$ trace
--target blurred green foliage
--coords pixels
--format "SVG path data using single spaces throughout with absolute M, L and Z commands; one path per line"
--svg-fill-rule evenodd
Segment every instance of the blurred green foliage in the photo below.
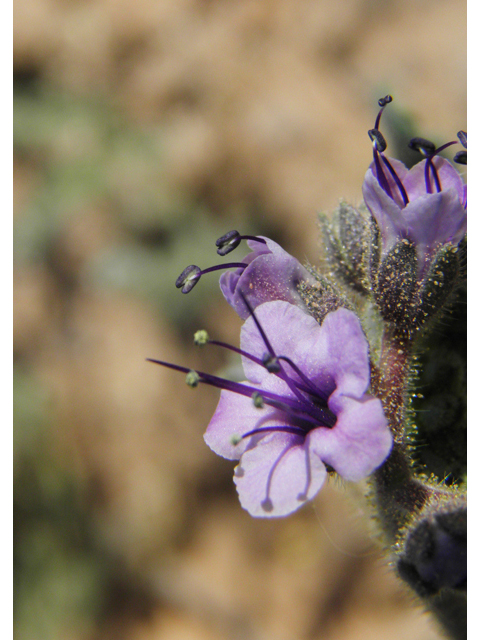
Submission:
M 162 131 L 151 124 L 147 129 L 133 123 L 106 102 L 70 95 L 38 84 L 14 87 L 14 160 L 32 179 L 14 221 L 14 260 L 16 269 L 42 267 L 51 275 L 68 326 L 68 300 L 80 289 L 102 292 L 115 290 L 146 298 L 151 306 L 190 336 L 205 311 L 204 298 L 220 296 L 216 277 L 202 280 L 202 295 L 184 296 L 174 288 L 175 279 L 187 264 L 194 262 L 206 267 L 216 261 L 214 240 L 226 231 L 224 219 L 215 219 L 206 204 L 170 186 L 162 159 Z M 99 536 L 89 489 L 68 461 L 63 462 L 55 444 L 55 430 L 58 426 L 51 394 L 35 371 L 35 354 L 15 349 L 14 380 L 14 530 L 15 540 L 14 563 L 15 630 L 18 640 L 59 640 L 74 634 L 87 638 L 108 614 L 111 599 L 133 601 L 149 602 L 140 577 L 131 575 Z M 68 238 L 70 227 L 93 211 L 93 216 L 106 217 L 109 237 L 77 260 Z M 248 213 L 241 205 L 236 213 L 226 212 L 230 223 L 242 215 L 242 230 L 249 232 Z
M 38 640 L 62 638 L 67 631 L 86 624 L 97 616 L 103 604 L 102 591 L 108 577 L 101 554 L 95 552 L 88 516 L 78 479 L 59 463 L 58 455 L 53 445 L 50 427 L 49 402 L 48 394 L 37 379 L 17 364 L 14 369 L 14 540 L 14 616 L 17 639 Z
M 164 170 L 161 148 L 162 132 L 154 127 L 144 129 L 130 122 L 107 104 L 45 89 L 32 91 L 18 90 L 14 96 L 14 150 L 17 160 L 32 167 L 36 174 L 35 186 L 27 204 L 15 221 L 14 250 L 15 260 L 33 263 L 43 261 L 52 264 L 52 256 L 58 256 L 64 236 L 70 224 L 90 210 L 106 210 L 116 238 L 89 257 L 78 273 L 56 274 L 64 281 L 87 287 L 120 289 L 135 295 L 143 295 L 180 327 L 191 329 L 193 319 L 198 317 L 204 296 L 220 296 L 216 279 L 207 277 L 202 282 L 203 296 L 175 296 L 174 282 L 186 265 L 193 262 L 204 268 L 217 261 L 213 243 L 226 229 L 224 219 L 216 219 L 206 205 L 189 195 L 171 187 Z M 242 204 L 236 210 L 223 213 L 230 226 L 238 220 L 244 233 L 251 231 L 252 211 Z M 67 256 L 53 264 L 56 270 L 70 271 Z

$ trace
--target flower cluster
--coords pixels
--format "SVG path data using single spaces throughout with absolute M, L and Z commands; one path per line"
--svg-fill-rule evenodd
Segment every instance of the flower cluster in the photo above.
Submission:
M 226 458 L 239 461 L 234 477 L 241 503 L 253 516 L 269 517 L 289 514 L 315 496 L 325 481 L 328 472 L 336 472 L 346 480 L 357 481 L 371 474 L 387 458 L 392 446 L 392 438 L 380 400 L 367 394 L 370 382 L 369 347 L 358 318 L 352 311 L 342 308 L 328 314 L 321 326 L 309 312 L 299 292 L 300 282 L 315 286 L 315 279 L 297 260 L 268 238 L 246 237 L 252 251 L 239 263 L 227 263 L 219 267 L 236 269 L 220 276 L 220 287 L 226 299 L 245 322 L 242 328 L 240 349 L 211 339 L 203 331 L 196 334 L 197 344 L 209 342 L 237 352 L 241 355 L 246 382 L 238 383 L 169 363 L 152 361 L 186 373 L 189 385 L 209 384 L 222 389 L 219 404 L 205 434 L 205 440 L 214 452 Z M 213 267 L 203 270 L 193 264 L 183 272 L 177 281 L 177 287 L 189 292 L 201 275 L 219 268 Z M 243 238 L 238 232 L 230 232 L 217 241 L 218 253 L 225 255 L 234 249 Z
M 290 514 L 317 494 L 329 473 L 335 472 L 345 480 L 358 481 L 374 473 L 381 491 L 394 482 L 395 501 L 400 501 L 396 514 L 381 495 L 387 530 L 400 529 L 409 508 L 421 509 L 431 491 L 410 480 L 410 465 L 404 462 L 403 439 L 408 358 L 413 342 L 412 331 L 446 304 L 459 278 L 458 246 L 466 234 L 466 187 L 454 166 L 438 154 L 454 142 L 438 147 L 418 137 L 409 144 L 426 158 L 409 170 L 399 161 L 385 157 L 386 142 L 379 129 L 381 114 L 391 98 L 379 100 L 380 111 L 370 132 L 374 158 L 362 185 L 366 208 L 357 210 L 343 203 L 332 221 L 324 221 L 325 243 L 334 274 L 341 275 L 342 285 L 306 268 L 271 239 L 231 231 L 217 240 L 217 254 L 225 257 L 245 240 L 251 250 L 241 261 L 218 264 L 202 270 L 196 265 L 187 266 L 175 284 L 184 293 L 190 292 L 204 274 L 225 269 L 219 284 L 224 297 L 243 320 L 239 348 L 210 338 L 203 330 L 194 335 L 196 344 L 215 344 L 241 355 L 245 381 L 237 382 L 168 362 L 152 361 L 186 374 L 189 386 L 208 384 L 221 389 L 220 400 L 204 436 L 213 452 L 237 462 L 234 479 L 242 506 L 253 516 L 272 517 Z M 384 334 L 384 353 L 373 354 L 361 324 L 362 309 L 369 309 L 376 305 L 388 329 Z M 417 492 L 401 504 L 399 484 L 407 491 Z M 456 154 L 455 161 L 466 164 L 466 150 Z M 466 133 L 458 133 L 459 142 L 466 148 Z M 371 304 L 358 303 L 359 297 L 369 299 Z M 353 292 L 349 302 L 344 285 Z

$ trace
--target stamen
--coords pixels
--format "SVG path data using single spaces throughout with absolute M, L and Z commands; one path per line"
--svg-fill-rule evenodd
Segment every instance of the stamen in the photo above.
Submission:
M 307 500 L 308 492 L 312 479 L 311 474 L 311 465 L 308 446 L 304 448 L 305 455 L 305 459 L 307 475 L 304 491 L 297 495 L 297 500 L 303 502 Z
M 436 156 L 437 155 L 445 149 L 453 145 L 458 143 L 456 140 L 445 143 L 436 149 L 434 154 L 431 154 Z
M 263 510 L 267 512 L 271 512 L 274 507 L 269 495 L 270 493 L 271 485 L 274 473 L 278 465 L 284 456 L 290 448 L 290 444 L 288 444 L 281 453 L 273 465 L 269 472 L 267 480 L 266 493 L 265 499 L 261 503 Z
M 256 392 L 252 395 L 253 405 L 257 408 L 263 409 L 265 403 L 263 397 L 260 393 Z
M 433 176 L 437 193 L 441 192 L 442 188 L 438 172 L 434 164 L 433 159 L 436 156 L 442 151 L 450 146 L 457 143 L 457 141 L 452 141 L 442 145 L 437 149 L 431 155 L 427 160 L 426 166 L 429 166 L 431 172 Z M 427 190 L 429 185 L 427 184 Z M 430 193 L 432 191 L 427 191 Z
M 393 179 L 399 191 L 405 206 L 408 204 L 409 200 L 405 189 L 395 170 L 387 158 L 383 154 L 387 147 L 387 143 L 379 128 L 381 116 L 386 105 L 392 102 L 392 96 L 388 95 L 383 98 L 379 99 L 378 103 L 381 108 L 376 119 L 374 128 L 368 131 L 368 134 L 373 143 L 373 153 L 377 179 L 380 185 L 387 195 L 394 200 L 392 189 L 382 166 L 382 161 Z
M 432 176 L 435 183 L 435 187 L 438 194 L 442 189 L 438 172 L 432 159 L 442 151 L 452 145 L 457 143 L 457 141 L 453 141 L 443 144 L 437 149 L 434 143 L 421 137 L 416 137 L 411 139 L 408 145 L 410 148 L 421 153 L 426 157 L 425 172 L 425 178 L 426 190 L 429 194 L 433 192 L 430 175 Z M 459 132 L 460 134 L 465 132 Z
M 328 394 L 324 392 L 313 384 L 294 362 L 289 358 L 285 356 L 278 356 L 276 360 L 282 360 L 288 363 L 297 374 L 306 384 L 306 386 L 296 383 L 299 389 L 303 390 L 312 395 L 319 398 L 325 402 L 328 400 Z
M 426 159 L 425 170 L 425 176 L 426 190 L 429 194 L 433 192 L 431 184 L 430 175 L 431 174 L 434 180 L 437 193 L 441 192 L 441 186 L 439 178 L 438 173 L 431 157 Z
M 215 340 L 209 340 L 208 343 L 212 345 L 220 346 L 221 347 L 232 351 L 246 358 L 251 360 L 260 366 L 264 366 L 263 360 L 241 349 L 230 344 Z
M 178 288 L 182 288 L 182 293 L 187 293 L 191 291 L 201 277 L 201 271 L 199 267 L 195 265 L 189 265 L 184 269 L 175 282 L 175 286 Z
M 379 152 L 385 151 L 387 147 L 386 141 L 384 137 L 378 129 L 372 129 L 368 131 L 368 134 L 373 143 L 374 149 Z
M 380 108 L 375 121 L 375 127 L 369 130 L 368 134 L 373 143 L 373 159 L 377 173 L 377 179 L 385 193 L 393 199 L 393 194 L 382 166 L 381 160 L 383 160 L 399 189 L 404 202 L 406 195 L 405 190 L 392 166 L 382 154 L 387 147 L 387 142 L 383 136 L 379 129 L 380 125 L 380 121 L 384 109 L 394 99 L 389 94 L 377 101 Z
M 272 432 L 281 432 L 288 433 L 299 436 L 303 438 L 306 436 L 305 431 L 300 428 L 292 426 L 286 425 L 279 425 L 277 426 L 261 427 L 250 431 L 246 433 L 241 436 L 242 439 L 261 433 Z
M 241 289 L 239 289 L 239 293 L 243 300 L 243 301 L 252 317 L 266 346 L 269 353 L 273 356 L 275 356 L 274 350 L 269 341 L 264 331 L 257 318 L 253 308 L 243 293 Z
M 281 371 L 281 367 L 278 361 L 278 358 L 267 352 L 266 352 L 262 359 L 262 363 L 269 373 L 277 373 Z
M 430 156 L 434 153 L 436 149 L 436 145 L 432 142 L 426 139 L 419 137 L 415 137 L 410 140 L 408 144 L 409 148 L 421 153 L 426 157 Z
M 278 362 L 281 358 L 288 361 L 286 357 L 277 357 L 252 307 L 240 289 L 239 292 L 253 319 L 269 352 L 264 356 L 262 361 L 265 367 L 265 357 L 266 355 Z M 273 371 L 286 383 L 291 390 L 304 406 L 309 405 L 310 399 L 305 397 L 300 391 L 300 389 L 305 390 L 303 386 L 288 376 L 283 367 L 280 367 L 278 372 Z M 321 415 L 321 419 L 325 422 L 325 426 L 334 426 L 337 417 L 326 407 L 323 408 L 317 407 L 317 412 Z M 325 402 L 325 395 L 317 389 L 314 395 Z M 308 380 L 302 373 L 301 378 L 308 381 Z M 313 415 L 311 411 L 305 410 L 309 415 Z M 310 389 L 305 391 L 312 396 Z M 288 364 L 295 366 L 291 360 Z M 297 372 L 301 371 L 297 368 Z
M 467 132 L 463 131 L 458 131 L 457 136 L 460 142 L 465 149 L 465 151 L 460 151 L 456 154 L 453 161 L 459 164 L 466 165 L 467 163 Z
M 465 149 L 467 148 L 467 132 L 466 132 L 462 130 L 457 133 L 457 136 L 460 142 Z
M 392 103 L 393 99 L 391 95 L 386 95 L 385 97 L 378 100 L 378 104 L 381 108 L 377 116 L 375 123 L 375 129 L 379 130 L 379 126 L 382 113 L 387 104 Z
M 194 335 L 194 344 L 198 346 L 203 346 L 208 343 L 209 343 L 209 336 L 206 330 L 198 330 Z
M 176 288 L 181 288 L 183 294 L 189 293 L 197 283 L 201 276 L 207 273 L 218 270 L 232 268 L 245 268 L 249 265 L 245 263 L 225 263 L 227 264 L 213 266 L 206 269 L 202 270 L 196 265 L 190 265 L 185 268 L 177 279 L 175 284 Z
M 242 240 L 246 240 L 250 239 L 258 242 L 266 244 L 266 242 L 263 238 L 255 237 L 257 236 L 244 235 L 242 236 L 237 230 L 233 230 L 228 232 L 221 237 L 217 239 L 216 243 L 217 249 L 217 253 L 222 256 L 226 255 L 235 249 L 239 245 Z
M 194 334 L 194 342 L 198 345 L 209 344 L 219 346 L 234 352 L 264 367 L 271 373 L 281 373 L 280 378 L 286 381 L 288 375 L 280 366 L 278 361 L 282 360 L 288 363 L 305 384 L 299 382 L 290 378 L 291 382 L 301 391 L 313 398 L 314 402 L 319 400 L 325 411 L 321 414 L 321 418 L 327 423 L 326 427 L 335 424 L 336 417 L 328 409 L 328 394 L 315 386 L 292 360 L 285 356 L 280 356 L 276 357 L 266 352 L 261 359 L 239 348 L 224 342 L 215 340 L 210 340 L 206 331 L 200 330 Z M 256 397 L 261 394 L 256 393 L 252 396 L 255 406 L 262 408 Z M 300 394 L 298 397 L 304 402 L 309 401 Z M 263 404 L 263 398 L 261 398 Z
M 268 339 L 252 307 L 241 290 L 239 288 L 239 292 L 253 319 L 266 346 L 269 354 L 272 358 L 276 358 L 276 355 L 271 344 Z M 281 366 L 279 370 L 282 374 L 281 377 L 286 383 L 294 394 L 299 398 L 301 402 L 305 402 L 305 399 L 297 388 L 293 382 L 285 372 Z M 264 355 L 263 361 L 265 361 L 265 357 Z
M 192 370 L 191 370 L 187 373 L 186 380 L 186 384 L 192 388 L 196 388 L 197 387 L 200 380 L 200 376 L 199 375 L 196 371 Z
M 409 203 L 409 199 L 405 189 L 402 183 L 395 170 L 388 159 L 385 156 L 381 155 L 382 160 L 389 171 L 397 186 L 400 192 L 405 207 Z
M 306 431 L 319 426 L 333 427 L 336 421 L 336 416 L 330 412 L 321 408 L 317 407 L 311 403 L 307 403 L 304 398 L 300 401 L 293 398 L 288 398 L 269 391 L 252 387 L 246 384 L 235 382 L 200 371 L 194 372 L 199 376 L 198 383 L 202 383 L 239 394 L 251 398 L 254 393 L 260 393 L 264 399 L 265 404 L 276 408 L 285 413 L 298 424 L 305 424 Z M 147 361 L 191 375 L 191 370 L 185 367 L 168 362 L 147 358 Z M 190 380 L 194 381 L 194 376 L 190 375 Z
M 393 198 L 392 192 L 386 176 L 383 170 L 380 160 L 381 158 L 384 159 L 378 152 L 374 146 L 374 159 L 376 170 L 377 178 L 380 184 L 380 185 L 390 198 L 394 199 Z

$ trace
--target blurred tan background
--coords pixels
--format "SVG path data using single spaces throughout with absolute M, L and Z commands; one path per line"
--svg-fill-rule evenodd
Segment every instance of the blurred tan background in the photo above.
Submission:
M 232 464 L 213 455 L 201 438 L 219 396 L 215 389 L 187 389 L 182 375 L 144 362 L 148 356 L 216 372 L 228 370 L 235 362 L 213 346 L 198 352 L 191 343 L 194 330 L 205 327 L 214 337 L 238 344 L 240 322 L 219 294 L 216 274 L 207 277 L 186 297 L 174 288 L 175 278 L 189 262 L 205 267 L 218 263 L 213 241 L 231 228 L 273 237 L 300 259 L 317 260 L 316 211 L 333 209 L 342 197 L 358 204 L 371 150 L 367 130 L 373 126 L 377 99 L 389 91 L 395 100 L 383 129 L 394 139 L 401 127 L 440 143 L 453 139 L 457 130 L 466 127 L 466 2 L 455 0 L 16 0 L 14 12 L 14 210 L 15 550 L 15 623 L 17 640 L 438 640 L 439 632 L 399 585 L 382 555 L 359 488 L 330 482 L 315 502 L 289 518 L 271 521 L 254 520 L 240 508 L 232 480 Z

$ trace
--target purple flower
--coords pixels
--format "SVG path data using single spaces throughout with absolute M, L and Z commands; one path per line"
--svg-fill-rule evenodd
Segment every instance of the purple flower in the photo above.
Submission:
M 444 158 L 438 157 L 430 162 L 434 165 L 441 189 L 432 193 L 427 190 L 426 170 L 429 160 L 424 160 L 409 170 L 398 160 L 388 159 L 402 185 L 407 197 L 407 204 L 403 199 L 400 191 L 390 174 L 384 175 L 390 188 L 390 195 L 379 180 L 376 166 L 373 162 L 366 174 L 363 186 L 363 194 L 366 205 L 378 223 L 382 236 L 382 253 L 386 254 L 400 239 L 409 239 L 416 245 L 419 278 L 423 273 L 427 262 L 438 247 L 447 243 L 458 244 L 463 238 L 466 232 L 467 219 L 466 208 L 466 187 L 456 169 Z
M 296 259 L 285 251 L 276 243 L 268 238 L 257 236 L 240 235 L 238 231 L 233 230 L 227 233 L 216 241 L 218 255 L 224 256 L 234 250 L 245 239 L 252 250 L 241 262 L 232 262 L 215 265 L 202 270 L 196 265 L 190 265 L 185 268 L 176 280 L 176 287 L 189 294 L 204 274 L 225 269 L 236 269 L 223 274 L 220 278 L 220 288 L 227 301 L 244 320 L 259 304 L 274 300 L 283 300 L 301 307 L 306 310 L 306 306 L 298 291 L 299 284 L 304 280 L 313 286 L 317 281 Z
M 272 517 L 287 515 L 315 496 L 326 479 L 328 466 L 347 480 L 357 481 L 365 477 L 383 463 L 392 448 L 392 438 L 380 401 L 366 394 L 370 379 L 368 345 L 355 313 L 342 308 L 328 314 L 321 326 L 299 307 L 284 301 L 278 300 L 261 304 L 242 326 L 241 349 L 244 370 L 247 379 L 245 383 L 219 382 L 198 379 L 223 388 L 218 406 L 205 434 L 205 440 L 214 452 L 226 458 L 240 461 L 234 476 L 242 506 L 253 516 Z
M 298 291 L 298 286 L 301 281 L 306 281 L 314 284 L 315 280 L 303 266 L 292 256 L 285 251 L 275 242 L 267 238 L 249 239 L 247 243 L 252 250 L 242 261 L 242 266 L 233 271 L 222 274 L 220 278 L 220 287 L 227 301 L 235 310 L 241 318 L 245 319 L 251 314 L 241 296 L 245 296 L 253 309 L 263 303 L 274 300 L 283 300 L 307 309 Z
M 467 220 L 466 207 L 466 188 L 459 174 L 452 164 L 437 154 L 457 141 L 446 143 L 437 149 L 433 143 L 422 138 L 413 138 L 408 146 L 424 154 L 427 158 L 409 170 L 400 161 L 387 158 L 384 154 L 387 144 L 378 127 L 383 110 L 392 100 L 391 95 L 379 100 L 380 109 L 373 129 L 368 132 L 373 142 L 374 161 L 367 171 L 363 186 L 363 194 L 366 205 L 378 223 L 382 236 L 382 254 L 388 253 L 399 240 L 408 239 L 415 245 L 418 263 L 418 277 L 421 278 L 432 256 L 439 247 L 448 243 L 456 245 L 465 237 Z M 466 152 L 461 152 L 455 156 L 457 162 L 466 164 Z M 466 148 L 466 133 L 462 131 L 458 135 L 460 141 Z

